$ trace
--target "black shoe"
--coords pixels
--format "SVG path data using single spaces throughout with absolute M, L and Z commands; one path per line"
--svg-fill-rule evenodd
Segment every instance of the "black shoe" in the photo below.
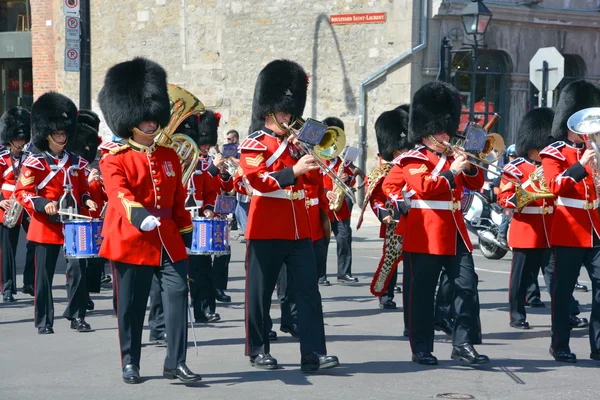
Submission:
M 112 281 L 112 279 L 110 275 L 104 275 L 101 279 L 101 284 L 111 283 Z
M 35 296 L 35 294 L 34 289 L 32 285 L 24 285 L 22 289 L 22 293 L 27 294 L 28 294 L 31 296 Z
M 396 303 L 393 300 L 389 299 L 391 300 L 387 300 L 384 302 L 380 302 L 379 307 L 380 308 L 386 310 L 393 310 L 397 308 L 397 307 Z
M 315 372 L 319 370 L 326 369 L 334 368 L 339 366 L 339 361 L 336 356 L 324 355 L 319 354 L 315 352 L 310 352 L 302 355 L 301 360 L 301 368 L 302 372 Z
M 83 319 L 85 318 L 78 318 L 71 320 L 71 326 L 70 324 L 71 329 L 75 330 L 79 332 L 88 332 L 92 331 L 91 326 Z
M 195 318 L 195 322 L 198 323 L 211 323 L 215 322 L 220 321 L 221 317 L 218 313 L 209 313 L 201 316 L 197 318 Z
M 321 286 L 329 286 L 331 285 L 330 281 L 329 281 L 325 278 L 321 278 L 323 279 L 319 279 L 318 284 Z
M 337 282 L 346 283 L 356 283 L 358 282 L 358 278 L 352 277 L 351 275 L 347 274 L 346 275 L 337 277 Z
M 576 356 L 575 354 L 568 351 L 559 350 L 555 350 L 551 348 L 550 347 L 549 352 L 556 361 L 563 362 L 572 363 L 576 363 Z
M 575 291 L 582 292 L 586 292 L 588 291 L 588 287 L 586 285 L 582 285 L 577 282 L 574 288 Z
M 590 352 L 590 359 L 600 361 L 600 351 Z
M 182 382 L 186 383 L 199 381 L 202 379 L 200 375 L 193 373 L 187 366 L 184 362 L 180 362 L 175 369 L 163 369 L 163 377 L 171 380 L 178 379 Z
M 402 293 L 402 289 L 401 286 L 397 285 L 394 288 L 394 292 L 397 293 Z
M 220 289 L 216 289 L 215 298 L 217 301 L 225 303 L 229 303 L 231 302 L 231 298 L 228 294 L 227 296 L 224 291 Z
M 91 298 L 89 298 L 87 303 L 86 306 L 86 310 L 90 311 L 94 310 L 95 306 L 95 304 Z
M 510 321 L 510 326 L 517 329 L 522 329 L 526 330 L 531 328 L 530 327 L 529 323 L 525 320 L 521 320 L 517 321 Z
M 438 365 L 438 360 L 432 353 L 428 352 L 419 352 L 417 353 L 413 353 L 412 356 L 412 361 L 422 365 Z
M 123 381 L 128 384 L 139 384 L 141 380 L 140 379 L 139 367 L 136 366 L 131 364 L 127 364 L 123 369 Z
M 167 344 L 167 334 L 166 332 L 158 335 L 150 335 L 149 341 L 156 344 Z
M 269 341 L 277 341 L 277 333 L 275 331 L 271 330 L 269 333 Z
M 269 354 L 262 353 L 255 356 L 250 356 L 250 362 L 251 366 L 261 369 L 275 369 L 278 367 L 277 360 Z
M 406 328 L 404 328 L 403 335 L 405 337 L 410 337 L 410 334 L 408 329 Z
M 460 360 L 472 365 L 489 363 L 489 358 L 484 355 L 480 355 L 471 344 L 466 343 L 461 345 L 454 346 L 450 357 L 454 360 Z
M 569 325 L 570 329 L 577 328 L 585 328 L 589 326 L 589 321 L 585 318 L 580 318 L 575 315 L 570 315 L 569 318 Z
M 291 326 L 293 327 L 285 326 L 281 326 L 279 331 L 290 334 L 291 336 L 297 339 L 299 339 L 299 334 L 298 327 L 295 325 Z
M 12 294 L 8 293 L 10 294 L 7 294 L 3 295 L 3 302 L 15 302 L 15 300 Z
M 54 332 L 52 327 L 50 326 L 44 326 L 46 327 L 42 327 L 38 328 L 38 334 L 53 334 Z
M 525 305 L 534 308 L 543 308 L 545 307 L 545 303 L 539 298 L 535 298 L 530 301 L 531 302 L 526 302 Z
M 437 331 L 441 331 L 445 333 L 446 335 L 451 336 L 453 335 L 453 321 L 448 319 L 443 318 L 443 319 L 436 320 L 434 323 L 434 329 Z

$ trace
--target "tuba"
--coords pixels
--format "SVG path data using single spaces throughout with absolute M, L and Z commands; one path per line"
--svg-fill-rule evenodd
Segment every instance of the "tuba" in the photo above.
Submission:
M 173 148 L 176 152 L 181 163 L 182 171 L 182 182 L 185 188 L 194 171 L 199 157 L 199 150 L 195 142 L 189 136 L 182 134 L 175 134 L 176 130 L 185 119 L 194 114 L 203 114 L 205 111 L 205 107 L 201 101 L 192 94 L 186 90 L 173 84 L 168 84 L 168 93 L 171 104 L 171 117 L 167 127 L 163 128 L 155 139 L 156 144 Z
M 593 107 L 581 110 L 575 113 L 568 119 L 567 124 L 568 129 L 582 137 L 584 140 L 588 149 L 593 149 L 595 153 L 595 158 L 590 164 L 595 185 L 597 198 L 600 198 L 600 177 L 599 173 L 600 169 L 600 107 Z

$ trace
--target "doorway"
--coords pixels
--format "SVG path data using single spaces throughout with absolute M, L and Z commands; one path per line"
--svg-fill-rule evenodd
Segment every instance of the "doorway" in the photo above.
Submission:
M 33 99 L 32 59 L 2 59 L 0 62 L 0 114 L 5 112 L 8 109 L 17 106 L 21 106 L 31 110 Z

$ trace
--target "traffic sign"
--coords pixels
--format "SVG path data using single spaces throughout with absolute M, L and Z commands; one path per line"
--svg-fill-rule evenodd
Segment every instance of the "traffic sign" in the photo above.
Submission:
M 74 41 L 80 40 L 81 29 L 80 24 L 80 19 L 77 17 L 70 17 L 68 16 L 64 18 L 66 19 L 65 28 L 66 36 L 65 38 L 67 41 L 72 40 L 76 40 Z
M 80 43 L 77 39 L 77 41 L 66 41 L 65 52 L 65 61 L 64 63 L 65 67 L 65 71 L 70 72 L 80 72 Z
M 547 62 L 547 90 L 550 91 L 554 90 L 558 85 L 564 76 L 564 58 L 555 47 L 548 47 L 546 48 L 540 48 L 531 60 L 529 66 L 530 74 L 529 72 L 531 82 L 538 90 L 542 91 L 543 89 L 544 62 Z
M 63 0 L 63 7 L 64 15 L 66 16 L 70 16 L 79 17 L 80 13 L 80 0 Z

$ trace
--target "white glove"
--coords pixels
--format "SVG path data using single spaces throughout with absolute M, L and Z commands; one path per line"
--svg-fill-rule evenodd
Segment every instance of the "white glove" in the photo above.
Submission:
M 161 225 L 160 221 L 154 216 L 147 216 L 142 222 L 139 228 L 143 231 L 150 231 Z

